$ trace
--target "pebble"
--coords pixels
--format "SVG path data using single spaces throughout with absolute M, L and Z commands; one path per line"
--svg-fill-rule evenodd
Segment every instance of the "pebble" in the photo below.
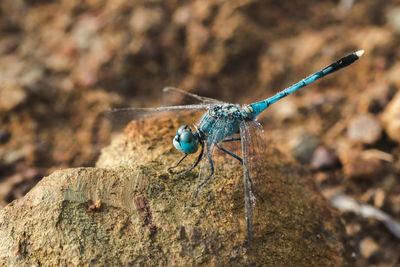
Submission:
M 390 138 L 400 144 L 400 92 L 398 92 L 395 96 L 389 103 L 386 107 L 381 118 L 384 127 L 386 131 Z
M 387 82 L 392 85 L 398 88 L 400 85 L 400 62 L 396 62 L 388 71 L 387 69 Z
M 164 12 L 161 8 L 155 7 L 138 7 L 134 12 L 131 18 L 130 25 L 133 30 L 134 31 L 141 34 L 145 34 L 151 31 L 157 30 L 165 23 L 164 18 Z
M 191 19 L 193 15 L 192 14 L 192 9 L 190 5 L 183 5 L 185 6 L 178 7 L 174 13 L 173 14 L 173 22 L 178 25 L 183 27 L 187 25 Z
M 283 122 L 292 119 L 298 115 L 298 108 L 294 99 L 292 98 L 285 98 L 287 99 L 283 99 L 280 103 L 280 105 L 273 105 L 271 108 L 275 118 L 280 122 Z
M 385 203 L 386 196 L 386 192 L 380 188 L 377 188 L 374 197 L 374 206 L 377 208 L 382 208 Z
M 9 140 L 11 136 L 10 132 L 8 132 L 8 131 L 4 129 L 0 129 L 0 144 L 4 144 L 9 141 Z
M 379 120 L 373 116 L 368 114 L 360 114 L 351 120 L 347 130 L 347 134 L 348 138 L 354 141 L 359 142 L 366 144 L 373 144 L 377 142 L 381 138 L 382 132 L 382 127 Z
M 316 170 L 329 169 L 333 168 L 337 166 L 339 162 L 337 157 L 334 153 L 334 152 L 327 148 L 323 146 L 319 146 L 314 152 L 312 156 L 310 165 L 311 169 Z
M 0 111 L 6 111 L 6 112 L 11 110 L 26 100 L 27 96 L 26 92 L 19 86 L 17 85 L 11 86 L 13 85 L 9 86 L 1 86 L 0 91 Z
M 359 245 L 360 247 L 360 252 L 363 257 L 367 259 L 370 258 L 373 254 L 377 252 L 379 248 L 378 244 L 370 237 L 366 237 L 361 241 Z
M 349 235 L 354 235 L 360 232 L 361 228 L 361 225 L 358 223 L 350 223 L 345 226 L 346 232 Z
M 383 165 L 380 160 L 376 158 L 364 157 L 363 154 L 358 151 L 353 151 L 355 152 L 350 152 L 346 155 L 342 157 L 343 171 L 346 177 L 350 179 L 357 178 L 380 178 L 383 170 Z
M 313 155 L 314 150 L 316 149 L 319 144 L 319 141 L 317 137 L 310 133 L 305 131 L 300 131 L 295 134 L 295 135 L 289 145 L 291 148 L 291 155 L 297 160 L 301 163 L 305 164 L 309 163 Z
M 400 7 L 396 7 L 398 8 L 394 8 L 388 9 L 387 15 L 386 13 L 387 23 L 398 33 L 400 33 Z
M 378 82 L 369 86 L 365 94 L 360 95 L 359 103 L 357 108 L 360 113 L 369 113 L 376 114 L 382 111 L 389 101 L 391 88 L 390 89 L 389 83 L 385 81 L 386 82 Z

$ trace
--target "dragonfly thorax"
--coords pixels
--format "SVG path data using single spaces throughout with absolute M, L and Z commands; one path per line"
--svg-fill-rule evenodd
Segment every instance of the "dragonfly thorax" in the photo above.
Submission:
M 221 105 L 215 106 L 209 109 L 209 114 L 215 119 L 229 118 L 236 119 L 241 117 L 240 105 L 229 104 L 225 104 L 227 105 Z
M 180 126 L 176 133 L 176 135 L 173 140 L 173 143 L 176 149 L 183 153 L 190 154 L 197 152 L 199 145 L 200 142 L 199 137 L 197 133 L 193 133 L 191 129 L 188 125 L 182 125 L 184 126 Z
M 246 105 L 242 106 L 235 104 L 225 104 L 223 105 L 218 105 L 213 107 L 209 109 L 208 113 L 215 119 L 227 119 L 228 123 L 229 121 L 233 122 L 234 120 L 241 119 L 248 119 L 252 118 L 253 109 L 250 105 Z

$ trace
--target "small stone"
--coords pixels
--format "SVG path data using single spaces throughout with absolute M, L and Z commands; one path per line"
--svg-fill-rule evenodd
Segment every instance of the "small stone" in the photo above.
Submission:
M 314 179 L 317 184 L 320 184 L 329 179 L 329 177 L 328 173 L 324 172 L 316 172 L 314 175 Z
M 32 66 L 31 68 L 23 73 L 20 78 L 20 82 L 22 86 L 27 87 L 33 87 L 37 86 L 39 82 L 43 79 L 44 74 L 44 70 L 43 67 L 39 66 Z
M 371 115 L 367 114 L 359 114 L 351 121 L 347 131 L 347 134 L 350 139 L 354 141 L 363 143 L 368 144 L 372 144 L 376 142 L 380 139 L 382 132 L 382 128 L 380 123 L 378 119 Z
M 374 198 L 374 206 L 378 208 L 382 208 L 385 203 L 386 195 L 385 191 L 381 189 L 378 188 L 375 193 Z
M 158 29 L 163 25 L 164 21 L 164 13 L 162 9 L 156 7 L 152 8 L 146 7 L 147 8 L 140 7 L 135 10 L 131 18 L 130 25 L 133 30 L 138 33 L 143 34 L 150 32 L 148 31 L 153 31 Z
M 311 159 L 314 151 L 318 145 L 320 143 L 319 142 L 318 138 L 310 133 L 303 131 L 299 131 L 294 137 L 289 145 L 290 145 L 291 149 L 291 153 L 294 158 L 300 162 L 305 164 L 310 162 Z
M 370 237 L 366 237 L 361 241 L 359 245 L 360 247 L 360 252 L 363 257 L 367 259 L 370 258 L 373 254 L 377 252 L 379 248 L 378 244 Z
M 387 72 L 386 78 L 388 83 L 398 88 L 400 85 L 400 62 L 396 62 Z
M 319 146 L 314 152 L 311 159 L 310 167 L 314 170 L 329 169 L 333 168 L 337 166 L 339 162 L 337 157 L 334 153 L 334 152 L 327 148 L 323 146 Z
M 5 129 L 0 129 L 0 144 L 4 144 L 9 141 L 9 140 L 11 136 L 10 132 L 9 132 Z
M 386 107 L 381 118 L 385 129 L 390 138 L 398 143 L 400 143 L 400 92 L 398 92 L 395 96 L 389 103 Z
M 383 165 L 379 159 L 375 158 L 364 157 L 362 153 L 358 152 L 353 152 L 355 153 L 350 153 L 342 157 L 343 169 L 345 176 L 350 179 L 355 178 L 374 178 L 379 177 L 383 170 Z
M 271 107 L 276 119 L 280 122 L 286 121 L 291 119 L 295 117 L 298 113 L 298 108 L 295 101 L 291 98 L 286 98 L 281 101 L 279 105 L 274 105 Z
M 88 207 L 88 211 L 99 211 L 101 208 L 102 204 L 101 200 L 98 200 Z
M 400 7 L 396 7 L 398 8 L 392 8 L 388 9 L 388 11 L 386 15 L 387 19 L 387 23 L 393 28 L 395 32 L 400 33 Z
M 394 213 L 395 214 L 399 214 L 400 212 L 400 195 L 392 195 L 391 197 L 390 195 L 389 201 L 391 208 L 391 209 Z
M 2 158 L 3 163 L 10 165 L 15 163 L 18 161 L 22 160 L 23 158 L 27 158 L 33 154 L 34 152 L 33 146 L 27 145 L 23 147 L 18 149 L 13 150 L 9 150 Z
M 361 228 L 361 225 L 358 223 L 350 223 L 345 226 L 346 232 L 349 235 L 354 235 L 360 232 Z
M 173 22 L 178 25 L 181 26 L 186 26 L 189 22 L 192 16 L 192 9 L 190 5 L 180 6 L 174 13 L 173 16 Z
M 390 90 L 389 83 L 385 82 L 377 82 L 377 83 L 370 85 L 366 91 L 366 93 L 361 95 L 359 101 L 357 110 L 358 109 L 359 113 L 369 113 L 376 114 L 382 111 L 389 101 L 391 88 Z
M 23 102 L 24 102 L 27 97 L 26 93 L 20 86 L 16 85 L 12 86 L 1 86 L 0 89 L 0 111 L 9 111 L 19 105 Z

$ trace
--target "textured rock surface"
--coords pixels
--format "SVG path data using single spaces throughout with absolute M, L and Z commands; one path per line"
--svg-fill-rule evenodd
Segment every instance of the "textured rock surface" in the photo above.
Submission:
M 280 266 L 342 266 L 347 264 L 346 250 L 343 240 L 344 232 L 337 215 L 314 189 L 306 172 L 286 159 L 270 146 L 266 152 L 264 166 L 256 182 L 258 191 L 265 201 L 258 201 L 255 209 L 254 240 L 251 246 L 247 245 L 241 167 L 235 160 L 217 157 L 216 161 L 224 165 L 223 171 L 219 171 L 211 181 L 203 187 L 197 199 L 190 199 L 197 180 L 197 170 L 182 177 L 166 173 L 165 169 L 177 161 L 180 155 L 174 151 L 170 142 L 179 123 L 174 119 L 156 118 L 141 122 L 133 122 L 126 129 L 124 134 L 116 138 L 110 146 L 104 149 L 96 168 L 81 168 L 58 171 L 45 178 L 22 199 L 15 201 L 0 211 L 0 265 L 73 265 L 96 264 L 100 265 L 183 266 L 206 265 L 220 266 L 224 264 L 231 266 L 257 265 Z

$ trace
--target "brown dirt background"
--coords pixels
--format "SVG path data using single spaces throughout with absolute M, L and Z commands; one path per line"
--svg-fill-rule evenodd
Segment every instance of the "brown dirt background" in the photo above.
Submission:
M 358 49 L 366 49 L 366 54 L 352 66 L 313 84 L 271 107 L 260 119 L 268 137 L 285 153 L 294 157 L 308 167 L 314 167 L 313 176 L 322 193 L 341 192 L 381 209 L 400 221 L 400 145 L 387 135 L 392 121 L 384 122 L 382 116 L 400 86 L 399 46 L 400 42 L 400 5 L 395 1 L 261 1 L 253 0 L 215 1 L 137 1 L 67 0 L 55 1 L 1 0 L 0 5 L 0 208 L 29 191 L 42 177 L 62 168 L 94 165 L 101 149 L 109 143 L 112 133 L 110 123 L 101 114 L 110 107 L 153 107 L 161 105 L 161 89 L 166 86 L 173 86 L 202 95 L 236 103 L 248 103 L 266 98 L 339 58 Z M 345 213 L 343 217 L 349 237 L 355 249 L 356 266 L 395 266 L 400 264 L 400 243 L 379 221 L 361 218 L 351 213 Z M 315 162 L 325 158 L 314 151 L 318 148 L 328 152 L 325 169 Z

